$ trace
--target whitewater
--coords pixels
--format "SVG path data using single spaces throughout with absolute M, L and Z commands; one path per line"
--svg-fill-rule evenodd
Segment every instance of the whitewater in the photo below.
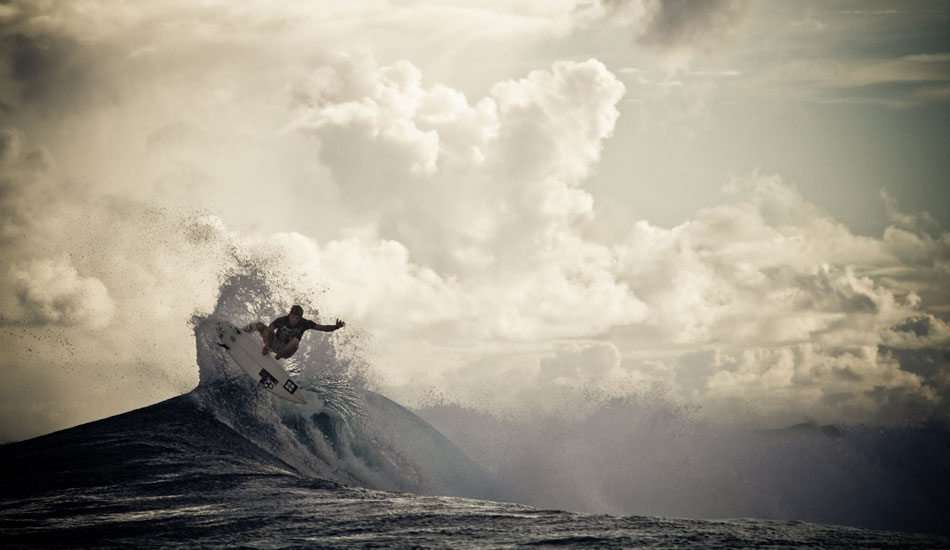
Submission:
M 288 367 L 309 402 L 301 406 L 272 397 L 230 362 L 215 342 L 214 323 L 218 318 L 240 323 L 272 317 L 280 311 L 260 307 L 300 299 L 277 291 L 263 295 L 253 282 L 236 275 L 225 284 L 216 311 L 193 319 L 200 382 L 194 391 L 152 406 L 0 448 L 0 540 L 4 548 L 236 548 L 503 548 L 518 547 L 665 548 L 810 547 L 833 548 L 950 548 L 950 537 L 791 521 L 755 519 L 705 520 L 570 512 L 511 503 L 513 480 L 485 467 L 418 415 L 364 386 L 361 359 L 336 340 L 328 339 L 303 347 Z

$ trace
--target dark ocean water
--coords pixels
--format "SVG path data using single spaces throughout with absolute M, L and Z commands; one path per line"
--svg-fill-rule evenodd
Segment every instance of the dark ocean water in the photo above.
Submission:
M 950 538 L 794 522 L 754 520 L 713 521 L 577 514 L 481 500 L 381 491 L 345 485 L 308 476 L 225 424 L 202 405 L 201 395 L 186 395 L 140 410 L 1 448 L 0 528 L 3 548 L 112 548 L 116 547 L 261 548 L 504 548 L 509 547 L 578 548 L 949 548 Z
M 26 441 L 0 446 L 0 548 L 503 548 L 512 547 L 573 548 L 950 548 L 950 537 L 799 522 L 754 519 L 704 520 L 571 513 L 502 502 L 514 480 L 488 473 L 431 425 L 389 399 L 325 374 L 342 359 L 303 354 L 304 361 L 323 363 L 322 379 L 301 370 L 294 374 L 309 402 L 301 406 L 270 396 L 229 362 L 213 341 L 213 319 L 198 319 L 195 326 L 200 385 L 193 392 L 155 405 Z M 934 517 L 946 516 L 946 510 L 935 510 Z

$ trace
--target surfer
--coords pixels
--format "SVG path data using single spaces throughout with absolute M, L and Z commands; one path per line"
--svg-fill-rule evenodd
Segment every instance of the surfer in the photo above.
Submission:
M 345 323 L 338 319 L 334 325 L 320 325 L 311 320 L 303 318 L 303 308 L 298 305 L 294 305 L 287 316 L 280 317 L 274 320 L 270 325 L 266 326 L 261 322 L 252 323 L 244 329 L 248 331 L 257 331 L 261 336 L 264 343 L 261 354 L 268 355 L 272 350 L 276 350 L 275 359 L 290 358 L 297 350 L 302 336 L 308 330 L 317 330 L 325 332 L 332 332 L 344 327 Z

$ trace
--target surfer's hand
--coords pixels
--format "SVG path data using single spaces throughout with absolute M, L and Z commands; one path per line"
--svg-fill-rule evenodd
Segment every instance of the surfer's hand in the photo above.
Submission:
M 344 327 L 346 323 L 339 319 L 336 320 L 335 329 L 337 329 L 337 330 Z
M 268 346 L 265 345 L 262 349 L 262 350 L 261 354 L 264 356 L 268 355 L 270 352 L 271 351 Z

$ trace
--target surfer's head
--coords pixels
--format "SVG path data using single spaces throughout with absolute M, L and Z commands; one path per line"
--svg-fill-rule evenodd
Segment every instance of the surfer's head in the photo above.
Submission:
M 303 308 L 299 305 L 294 305 L 290 310 L 289 320 L 292 324 L 296 324 L 303 316 Z

